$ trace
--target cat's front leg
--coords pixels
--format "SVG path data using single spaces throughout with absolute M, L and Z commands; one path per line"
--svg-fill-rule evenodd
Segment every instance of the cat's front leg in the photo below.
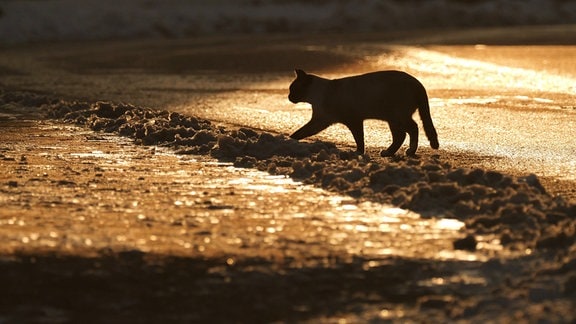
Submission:
M 330 122 L 319 119 L 312 118 L 308 123 L 303 126 L 291 135 L 289 136 L 292 138 L 298 140 L 314 135 L 325 129 L 332 124 Z
M 345 124 L 349 129 L 351 131 L 355 141 L 357 148 L 356 152 L 359 154 L 364 154 L 365 152 L 364 134 L 363 127 L 363 121 L 361 120 L 354 120 L 356 121 L 346 122 Z

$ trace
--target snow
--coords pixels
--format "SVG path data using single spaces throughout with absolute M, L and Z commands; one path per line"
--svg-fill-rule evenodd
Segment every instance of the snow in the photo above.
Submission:
M 453 27 L 527 25 L 576 23 L 576 1 L 520 0 L 415 0 L 409 1 L 379 0 L 332 1 L 318 0 L 307 1 L 301 0 L 284 1 L 271 0 L 113 0 L 4 0 L 0 2 L 0 44 L 53 41 L 114 39 L 136 37 L 187 37 L 203 34 L 230 33 L 327 32 L 384 31 L 388 30 Z

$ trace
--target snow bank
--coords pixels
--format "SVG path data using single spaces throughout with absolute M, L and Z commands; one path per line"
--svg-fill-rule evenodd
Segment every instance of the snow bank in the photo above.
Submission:
M 287 1 L 271 0 L 267 1 L 247 0 L 124 0 L 120 1 L 104 0 L 15 0 L 0 2 L 0 43 L 6 44 L 39 41 L 51 41 L 113 39 L 133 37 L 178 37 L 218 33 L 250 33 L 346 31 L 377 31 L 439 27 L 492 26 L 576 23 L 576 1 L 528 0 L 524 1 L 506 0 L 425 0 L 403 1 L 383 0 L 329 1 L 315 0 L 309 1 L 297 0 Z

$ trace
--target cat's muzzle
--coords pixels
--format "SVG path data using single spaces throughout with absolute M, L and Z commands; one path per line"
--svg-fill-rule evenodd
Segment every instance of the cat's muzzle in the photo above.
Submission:
M 295 103 L 297 103 L 301 101 L 293 95 L 291 94 L 289 94 L 288 98 L 290 102 Z

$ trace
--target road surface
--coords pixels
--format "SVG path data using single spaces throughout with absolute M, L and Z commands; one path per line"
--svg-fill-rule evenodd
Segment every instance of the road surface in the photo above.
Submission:
M 294 36 L 229 36 L 176 40 L 142 40 L 28 45 L 0 50 L 0 81 L 2 109 L 0 113 L 0 239 L 0 287 L 0 322 L 79 321 L 198 321 L 248 322 L 299 321 L 322 322 L 411 321 L 574 321 L 574 208 L 540 192 L 529 173 L 540 175 L 547 192 L 575 198 L 576 110 L 573 26 L 440 33 Z M 327 187 L 360 186 L 355 194 L 336 193 L 251 169 L 239 169 L 206 157 L 176 154 L 167 148 L 139 146 L 118 137 L 44 119 L 37 108 L 47 100 L 28 94 L 32 92 L 63 99 L 63 108 L 75 100 L 129 102 L 137 112 L 141 106 L 180 112 L 212 120 L 211 132 L 241 127 L 288 135 L 309 119 L 310 107 L 288 103 L 287 91 L 295 66 L 330 78 L 382 69 L 402 69 L 418 77 L 427 87 L 442 149 L 433 153 L 422 135 L 421 160 L 391 159 L 343 159 L 315 153 L 306 158 L 326 167 L 325 180 L 337 172 L 342 176 Z M 368 153 L 373 156 L 389 144 L 390 135 L 384 122 L 366 122 Z M 345 150 L 354 149 L 353 138 L 344 127 L 334 126 L 315 137 Z M 426 211 L 435 210 L 435 203 L 447 205 L 447 212 L 422 215 L 379 202 L 378 197 L 398 199 Z M 159 125 L 165 116 L 148 112 L 147 126 Z M 306 163 L 298 161 L 286 164 L 289 173 Z M 402 184 L 417 174 L 428 180 Z M 446 202 L 456 196 L 460 204 L 452 209 Z M 287 159 L 267 161 L 279 169 Z M 29 92 L 22 97 L 10 96 L 15 89 Z M 519 178 L 509 178 L 491 170 L 502 170 Z M 459 166 L 482 169 L 462 171 Z M 133 111 L 129 122 L 139 120 Z

